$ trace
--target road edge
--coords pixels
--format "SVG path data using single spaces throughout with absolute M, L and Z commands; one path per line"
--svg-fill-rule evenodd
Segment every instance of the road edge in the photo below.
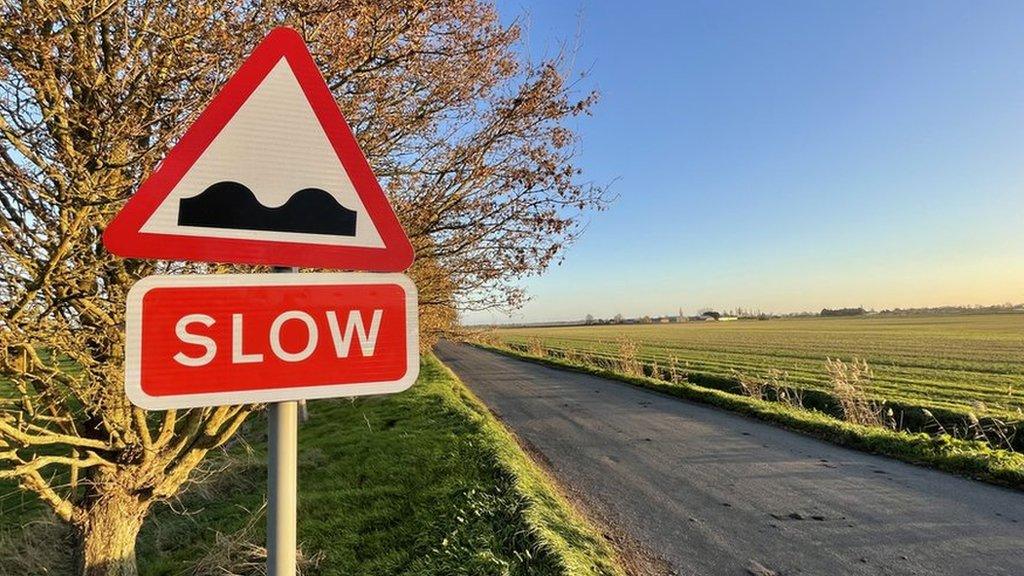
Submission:
M 993 449 L 983 442 L 897 431 L 848 423 L 815 410 L 802 410 L 774 402 L 760 400 L 686 382 L 672 383 L 648 377 L 631 376 L 613 371 L 474 342 L 466 342 L 472 346 L 498 354 L 559 369 L 574 371 L 623 382 L 634 386 L 749 416 L 780 427 L 838 445 L 962 476 L 1015 490 L 1024 491 L 1024 454 Z
M 602 532 L 586 514 L 577 508 L 554 477 L 529 455 L 529 451 L 518 438 L 468 387 L 454 371 L 435 354 L 431 352 L 432 357 L 457 387 L 456 393 L 489 438 L 493 439 L 492 451 L 499 469 L 511 476 L 516 492 L 527 504 L 524 511 L 524 519 L 540 543 L 559 561 L 566 575 L 625 576 L 627 572 L 617 550 L 602 536 Z

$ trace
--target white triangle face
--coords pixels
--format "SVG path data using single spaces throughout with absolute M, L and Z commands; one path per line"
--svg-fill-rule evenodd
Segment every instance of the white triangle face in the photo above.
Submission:
M 144 233 L 305 243 L 326 245 L 383 248 L 384 244 L 335 151 L 324 132 L 287 61 L 282 58 L 223 128 L 140 229 Z M 324 232 L 277 231 L 272 225 L 257 229 L 206 222 L 196 226 L 196 221 L 179 213 L 182 199 L 196 198 L 213 185 L 230 181 L 244 185 L 256 197 L 262 213 L 274 215 L 274 209 L 288 210 L 287 202 L 300 191 L 318 189 L 327 193 L 345 209 L 355 212 L 355 229 L 340 234 Z M 216 215 L 206 210 L 202 217 L 217 221 Z

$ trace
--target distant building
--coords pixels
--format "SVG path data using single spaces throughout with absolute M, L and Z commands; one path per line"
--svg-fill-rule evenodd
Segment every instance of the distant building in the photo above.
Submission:
M 866 310 L 862 307 L 855 308 L 828 309 L 824 309 L 820 312 L 820 316 L 827 317 L 857 316 L 866 315 Z

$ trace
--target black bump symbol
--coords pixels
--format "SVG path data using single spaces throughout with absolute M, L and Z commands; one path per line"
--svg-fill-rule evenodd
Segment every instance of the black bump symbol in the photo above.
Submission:
M 330 193 L 318 188 L 307 188 L 294 193 L 285 204 L 276 208 L 269 208 L 261 204 L 247 186 L 233 181 L 222 181 L 208 187 L 197 196 L 180 199 L 177 224 L 183 226 L 320 234 L 343 236 L 355 236 L 357 213 L 344 207 Z

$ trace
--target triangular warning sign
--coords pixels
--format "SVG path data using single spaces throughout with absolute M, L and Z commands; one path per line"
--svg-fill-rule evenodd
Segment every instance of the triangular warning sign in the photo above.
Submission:
M 403 271 L 412 264 L 413 252 L 408 239 L 300 36 L 293 30 L 278 27 L 264 39 L 115 218 L 104 233 L 104 244 L 110 252 L 127 257 L 382 271 Z

